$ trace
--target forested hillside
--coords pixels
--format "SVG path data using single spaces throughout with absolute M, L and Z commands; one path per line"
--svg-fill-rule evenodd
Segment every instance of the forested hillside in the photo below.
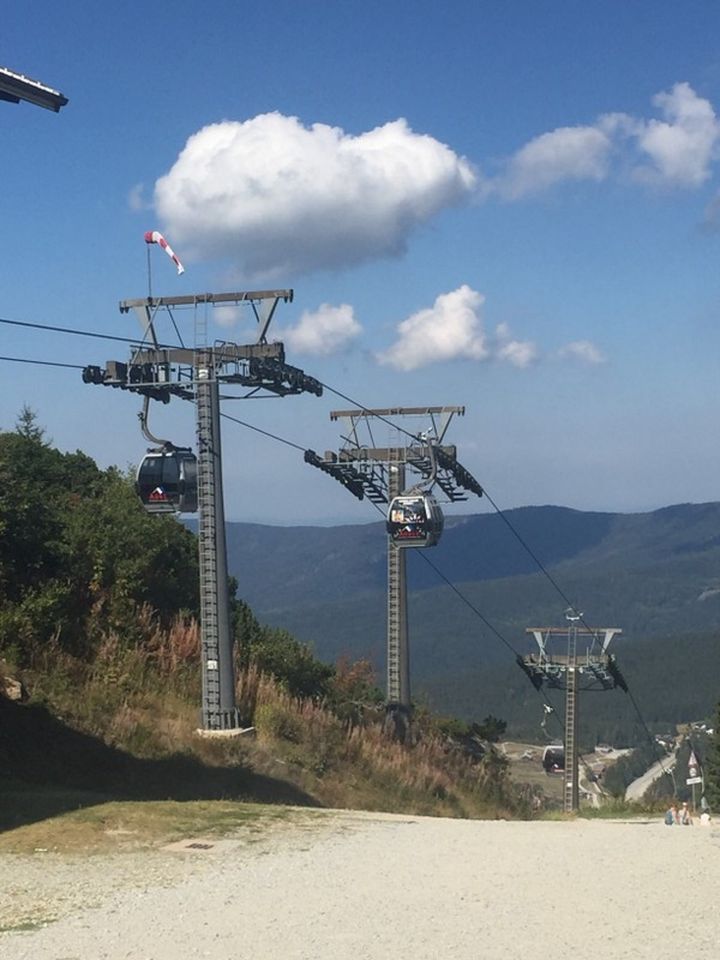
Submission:
M 80 654 L 88 651 L 104 631 L 113 630 L 130 640 L 137 606 L 147 603 L 165 624 L 180 611 L 196 614 L 198 601 L 197 561 L 194 537 L 176 522 L 149 517 L 139 506 L 130 481 L 115 469 L 100 471 L 84 453 L 62 454 L 47 443 L 28 411 L 15 432 L 0 433 L 0 648 L 6 656 L 22 665 L 52 637 L 62 650 Z
M 30 410 L 25 410 L 14 432 L 0 433 L 0 768 L 0 829 L 60 810 L 117 798 L 233 798 L 457 815 L 488 816 L 528 809 L 529 798 L 509 788 L 505 763 L 489 742 L 466 749 L 467 726 L 418 712 L 411 743 L 400 744 L 384 732 L 384 709 L 370 664 L 361 662 L 324 663 L 282 627 L 263 626 L 231 587 L 238 708 L 245 723 L 253 725 L 257 737 L 218 741 L 197 737 L 201 684 L 196 543 L 194 535 L 172 517 L 147 515 L 135 494 L 132 479 L 113 469 L 102 471 L 84 453 L 63 454 L 47 443 Z

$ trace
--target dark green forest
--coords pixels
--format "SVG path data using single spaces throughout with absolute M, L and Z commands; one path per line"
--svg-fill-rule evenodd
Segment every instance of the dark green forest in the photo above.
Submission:
M 141 640 L 144 620 L 137 612 L 148 609 L 161 627 L 167 627 L 176 617 L 195 617 L 199 614 L 197 545 L 195 536 L 173 518 L 147 515 L 134 492 L 133 479 L 114 468 L 102 471 L 83 452 L 61 453 L 47 442 L 31 411 L 25 409 L 18 419 L 17 430 L 0 434 L 0 654 L 9 665 L 22 668 L 36 661 L 50 643 L 57 649 L 89 661 L 108 632 L 127 644 Z M 242 663 L 250 660 L 282 678 L 293 694 L 321 695 L 333 671 L 283 629 L 261 626 L 245 603 L 236 598 L 233 583 L 233 615 Z

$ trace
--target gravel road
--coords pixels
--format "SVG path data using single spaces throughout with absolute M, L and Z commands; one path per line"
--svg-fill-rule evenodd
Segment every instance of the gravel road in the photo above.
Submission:
M 577 960 L 578 956 L 641 960 L 716 959 L 720 934 L 717 893 L 720 886 L 720 827 L 666 827 L 660 822 L 517 822 L 463 821 L 335 811 L 273 831 L 250 843 L 248 836 L 215 841 L 198 837 L 169 849 L 84 857 L 49 854 L 0 856 L 0 960 L 326 960 L 387 960 L 391 958 L 471 960 Z

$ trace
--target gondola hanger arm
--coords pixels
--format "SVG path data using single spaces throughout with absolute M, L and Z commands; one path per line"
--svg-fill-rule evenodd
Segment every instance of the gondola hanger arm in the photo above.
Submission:
M 159 438 L 150 432 L 148 425 L 148 415 L 149 411 L 150 397 L 146 396 L 143 399 L 143 405 L 142 409 L 138 414 L 138 418 L 140 422 L 141 430 L 144 437 L 151 443 L 157 444 L 164 449 L 170 450 L 174 449 L 174 444 L 168 440 Z

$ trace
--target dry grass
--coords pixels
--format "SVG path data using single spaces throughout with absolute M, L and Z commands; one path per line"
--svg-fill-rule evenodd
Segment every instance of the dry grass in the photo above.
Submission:
M 87 854 L 132 851 L 139 849 L 155 848 L 177 841 L 196 837 L 217 838 L 230 835 L 255 838 L 279 823 L 304 817 L 302 812 L 283 807 L 218 801 L 181 803 L 167 801 L 163 802 L 106 802 L 40 820 L 0 834 L 0 853 L 24 854 L 53 852 Z
M 256 708 L 255 718 L 259 747 L 274 753 L 281 763 L 300 769 L 302 781 L 324 805 L 343 807 L 353 806 L 375 810 L 455 816 L 497 816 L 507 811 L 506 797 L 498 797 L 498 785 L 502 786 L 502 772 L 490 759 L 478 763 L 450 748 L 442 738 L 431 733 L 423 735 L 414 744 L 404 745 L 390 738 L 377 721 L 356 726 L 344 723 L 318 703 L 291 697 L 271 678 L 260 676 L 253 679 Z
M 133 632 L 145 639 L 131 644 L 110 631 L 101 637 L 93 663 L 82 662 L 65 653 L 55 640 L 39 652 L 34 671 L 28 677 L 33 702 L 42 701 L 71 728 L 141 760 L 157 761 L 154 776 L 169 776 L 166 797 L 176 796 L 184 758 L 195 765 L 196 797 L 203 788 L 202 769 L 228 777 L 215 781 L 215 796 L 248 797 L 258 795 L 246 786 L 261 780 L 263 797 L 278 784 L 277 799 L 288 796 L 288 785 L 301 801 L 322 806 L 437 815 L 483 817 L 508 816 L 512 808 L 503 762 L 491 753 L 479 763 L 453 748 L 426 723 L 409 746 L 388 737 L 371 709 L 362 723 L 343 720 L 315 700 L 292 698 L 277 681 L 252 666 L 238 673 L 237 700 L 242 717 L 254 717 L 257 736 L 220 742 L 197 737 L 200 684 L 198 625 L 193 619 L 179 618 L 165 630 L 147 607 L 139 609 Z M 66 815 L 67 830 L 87 831 L 92 819 L 80 812 Z M 177 757 L 179 766 L 159 766 Z M 93 782 L 93 772 L 89 767 L 84 782 Z M 163 785 L 155 783 L 153 797 Z

